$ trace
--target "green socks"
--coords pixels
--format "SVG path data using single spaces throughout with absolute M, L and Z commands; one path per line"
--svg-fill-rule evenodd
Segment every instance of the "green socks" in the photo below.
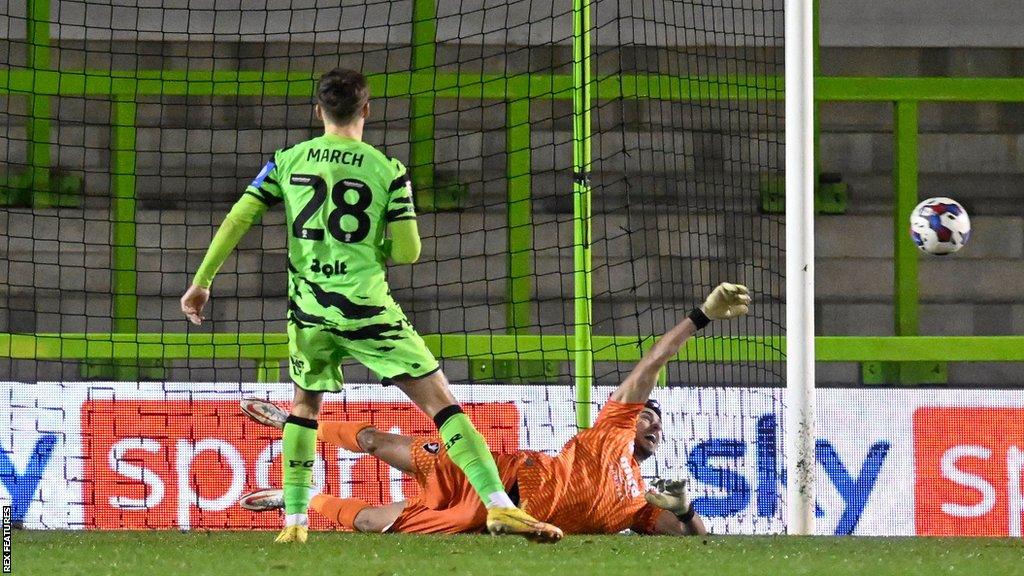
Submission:
M 440 410 L 434 418 L 449 458 L 464 472 L 472 485 L 487 507 L 509 507 L 514 506 L 505 493 L 496 464 L 484 438 L 475 428 L 467 415 L 456 404 Z
M 296 523 L 302 524 L 308 509 L 317 442 L 317 421 L 293 416 L 289 416 L 284 427 L 282 454 L 283 487 L 285 510 L 289 525 Z M 294 517 L 301 514 L 302 518 Z

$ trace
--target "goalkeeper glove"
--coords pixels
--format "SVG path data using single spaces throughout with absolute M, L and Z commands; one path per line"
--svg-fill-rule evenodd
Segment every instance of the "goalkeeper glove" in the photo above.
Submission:
M 710 319 L 714 320 L 729 319 L 744 315 L 748 312 L 751 299 L 747 287 L 739 284 L 721 283 L 711 293 L 701 307 L 701 311 Z
M 686 492 L 687 480 L 666 481 L 661 478 L 651 483 L 654 489 L 647 492 L 645 498 L 649 504 L 672 513 L 682 522 L 688 522 L 692 520 L 695 514 L 689 497 Z

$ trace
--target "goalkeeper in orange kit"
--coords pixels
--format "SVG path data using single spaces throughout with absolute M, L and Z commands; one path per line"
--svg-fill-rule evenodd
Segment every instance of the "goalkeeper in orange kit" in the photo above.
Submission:
M 694 511 L 685 490 L 686 480 L 654 483 L 657 490 L 646 491 L 639 464 L 654 454 L 661 442 L 662 426 L 660 405 L 649 398 L 661 368 L 676 355 L 685 341 L 712 320 L 729 319 L 746 314 L 751 299 L 745 286 L 723 283 L 713 291 L 704 304 L 660 338 L 608 400 L 592 428 L 580 432 L 555 456 L 525 450 L 510 454 L 494 454 L 503 485 L 514 501 L 537 519 L 560 526 L 565 533 L 616 533 L 628 528 L 643 534 L 695 535 L 707 533 L 702 520 Z M 373 507 L 358 499 L 319 494 L 312 498 L 311 507 L 344 528 L 365 532 L 416 533 L 458 533 L 483 531 L 487 514 L 465 479 L 436 438 L 402 436 L 379 431 L 366 422 L 323 422 L 318 435 L 320 440 L 356 452 L 365 452 L 416 478 L 421 494 L 409 500 Z M 257 422 L 279 427 L 285 412 L 273 404 L 259 400 L 245 400 L 241 409 Z M 240 502 L 243 508 L 256 511 L 279 509 L 282 505 L 281 490 L 269 489 L 246 494 Z

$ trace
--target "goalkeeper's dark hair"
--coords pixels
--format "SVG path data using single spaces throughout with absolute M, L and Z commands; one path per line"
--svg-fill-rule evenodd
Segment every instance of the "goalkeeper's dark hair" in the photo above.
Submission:
M 348 124 L 357 119 L 360 112 L 368 101 L 370 95 L 367 80 L 359 71 L 341 68 L 336 68 L 324 74 L 319 80 L 317 87 L 317 100 L 328 120 L 334 124 L 341 125 Z

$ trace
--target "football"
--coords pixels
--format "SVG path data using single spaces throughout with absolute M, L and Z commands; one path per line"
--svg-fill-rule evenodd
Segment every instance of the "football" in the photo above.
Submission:
M 963 206 L 951 198 L 943 197 L 933 197 L 923 201 L 914 208 L 910 217 L 910 234 L 916 245 L 924 252 L 935 255 L 944 255 L 956 252 L 967 243 L 971 230 L 969 217 Z

